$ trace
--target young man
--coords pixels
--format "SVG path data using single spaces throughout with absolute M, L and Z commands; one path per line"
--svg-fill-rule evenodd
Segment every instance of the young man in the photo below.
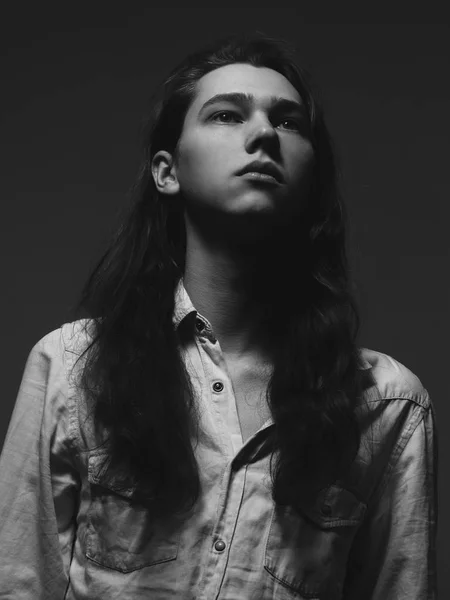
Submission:
M 390 600 L 436 598 L 435 561 L 437 450 L 433 407 L 425 389 L 410 371 L 389 356 L 356 347 L 357 312 L 351 295 L 345 253 L 345 225 L 330 140 L 320 110 L 303 73 L 282 41 L 256 35 L 227 38 L 191 56 L 171 73 L 155 97 L 134 204 L 84 288 L 79 307 L 88 310 L 90 319 L 78 319 L 45 336 L 30 353 L 0 463 L 0 579 L 8 597 L 58 599 L 129 598 L 268 599 Z
M 161 150 L 153 157 L 152 171 L 157 189 L 163 195 L 175 196 L 181 202 L 180 191 L 183 195 L 186 223 L 186 254 L 183 284 L 197 312 L 207 317 L 218 340 L 233 386 L 242 434 L 244 441 L 256 432 L 269 415 L 264 398 L 267 383 L 260 370 L 270 364 L 271 341 L 262 322 L 261 307 L 267 297 L 284 292 L 282 287 L 274 288 L 269 267 L 267 252 L 286 262 L 289 258 L 280 253 L 280 229 L 286 221 L 301 213 L 306 204 L 314 162 L 314 150 L 309 136 L 305 135 L 307 116 L 300 94 L 284 76 L 272 69 L 237 63 L 225 66 L 208 73 L 199 80 L 195 99 L 187 112 L 177 150 L 176 161 L 167 151 Z M 302 294 L 302 284 L 298 281 L 294 292 Z M 229 93 L 242 95 L 236 99 Z M 305 259 L 299 255 L 295 261 Z

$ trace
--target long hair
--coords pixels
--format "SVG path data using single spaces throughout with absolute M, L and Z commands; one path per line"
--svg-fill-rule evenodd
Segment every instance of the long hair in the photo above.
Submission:
M 144 144 L 142 163 L 129 202 L 106 251 L 91 272 L 75 308 L 75 318 L 84 312 L 91 341 L 81 356 L 85 358 L 79 381 L 90 404 L 96 429 L 108 432 L 108 470 L 123 477 L 124 485 L 134 483 L 134 499 L 165 515 L 183 514 L 193 508 L 202 490 L 193 446 L 199 428 L 198 402 L 179 350 L 179 340 L 172 321 L 175 289 L 184 272 L 186 240 L 182 205 L 160 198 L 151 173 L 151 159 L 160 149 L 175 153 L 187 110 L 195 98 L 197 81 L 210 71 L 229 64 L 242 63 L 273 69 L 283 75 L 298 91 L 307 110 L 315 158 L 312 187 L 306 211 L 296 230 L 297 254 L 292 261 L 304 265 L 291 275 L 291 279 L 301 277 L 302 298 L 292 295 L 283 301 L 283 317 L 274 346 L 274 363 L 267 390 L 267 400 L 274 422 L 271 440 L 273 447 L 270 465 L 273 501 L 295 507 L 305 489 L 318 489 L 345 473 L 355 457 L 362 439 L 353 410 L 362 390 L 356 341 L 359 325 L 358 313 L 351 292 L 346 254 L 345 213 L 338 187 L 338 172 L 332 145 L 321 108 L 306 72 L 296 65 L 295 50 L 285 41 L 257 32 L 226 37 L 189 56 L 173 70 L 152 96 Z

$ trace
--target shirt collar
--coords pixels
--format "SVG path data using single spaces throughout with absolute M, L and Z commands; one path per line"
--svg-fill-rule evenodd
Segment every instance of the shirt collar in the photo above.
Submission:
M 181 323 L 189 314 L 194 313 L 197 315 L 197 311 L 193 305 L 191 300 L 184 286 L 183 277 L 181 277 L 177 285 L 175 292 L 175 300 L 174 311 L 172 319 L 173 324 L 176 330 Z
M 195 308 L 184 286 L 183 276 L 182 278 L 181 276 L 175 291 L 175 299 L 174 312 L 172 320 L 175 329 L 177 329 L 183 320 L 189 315 L 193 313 L 197 316 L 198 312 Z M 359 370 L 366 370 L 371 368 L 371 364 L 364 356 L 364 348 L 359 349 L 360 363 Z
M 373 368 L 372 367 L 372 366 L 368 360 L 363 356 L 364 349 L 363 348 L 359 348 L 359 352 L 360 364 L 358 368 L 361 370 L 365 370 Z

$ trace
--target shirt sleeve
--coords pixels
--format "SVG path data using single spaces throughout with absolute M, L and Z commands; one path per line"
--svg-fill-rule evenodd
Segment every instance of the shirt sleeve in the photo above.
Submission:
M 434 408 L 430 401 L 427 410 L 417 406 L 414 415 L 419 414 L 420 418 L 413 418 L 398 445 L 400 454 L 391 468 L 386 484 L 373 504 L 369 505 L 367 517 L 357 535 L 349 562 L 343 597 L 346 600 L 437 600 L 436 551 L 436 541 L 438 510 L 437 484 L 438 480 L 438 444 Z
M 68 383 L 65 371 L 63 345 L 60 329 L 45 336 L 33 348 L 28 357 L 0 459 L 0 600 L 64 600 L 75 532 L 75 517 L 78 499 L 79 481 L 74 452 L 69 435 Z

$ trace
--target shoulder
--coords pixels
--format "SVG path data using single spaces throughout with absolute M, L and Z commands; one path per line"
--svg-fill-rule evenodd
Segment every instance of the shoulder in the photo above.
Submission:
M 71 351 L 76 353 L 81 350 L 85 349 L 86 345 L 92 341 L 94 332 L 95 322 L 93 319 L 80 319 L 75 321 L 63 324 L 58 331 L 60 332 L 60 336 L 63 342 L 65 351 Z
M 92 335 L 94 322 L 93 319 L 80 319 L 75 321 L 62 324 L 61 326 L 49 332 L 39 339 L 35 346 L 42 350 L 50 350 L 59 348 L 66 351 L 73 351 L 84 346 L 88 342 L 92 339 Z
M 410 369 L 394 358 L 384 353 L 366 348 L 361 348 L 360 353 L 363 369 L 369 372 L 372 380 L 372 385 L 369 391 L 370 400 L 374 401 L 378 400 L 401 399 L 408 400 L 425 408 L 429 407 L 430 401 L 429 394 L 418 377 Z
M 39 339 L 33 346 L 29 354 L 28 363 L 38 363 L 42 367 L 53 368 L 58 364 L 62 367 L 72 366 L 75 361 L 82 353 L 92 339 L 92 329 L 94 322 L 92 319 L 82 319 L 71 322 L 62 324 L 61 326 L 49 332 Z
M 389 480 L 394 481 L 394 469 L 407 469 L 411 473 L 413 468 L 425 469 L 424 462 L 428 461 L 427 454 L 435 445 L 435 434 L 434 407 L 427 391 L 416 374 L 403 364 L 388 354 L 365 348 L 360 348 L 361 368 L 368 378 L 368 384 L 362 397 L 358 403 L 357 411 L 362 437 L 362 442 L 359 449 L 355 472 L 361 495 L 373 502 L 383 493 Z M 402 455 L 408 464 L 400 462 Z M 409 443 L 409 452 L 405 451 Z
M 84 361 L 84 351 L 88 349 L 92 337 L 95 321 L 91 319 L 82 319 L 71 322 L 65 323 L 43 336 L 34 346 L 29 354 L 22 386 L 29 392 L 28 396 L 38 398 L 42 396 L 46 423 L 51 427 L 62 427 L 60 439 L 68 440 L 74 449 L 85 448 L 85 442 L 87 429 L 86 425 L 80 426 L 80 411 L 84 411 L 84 396 L 78 385 L 78 377 L 81 373 Z

